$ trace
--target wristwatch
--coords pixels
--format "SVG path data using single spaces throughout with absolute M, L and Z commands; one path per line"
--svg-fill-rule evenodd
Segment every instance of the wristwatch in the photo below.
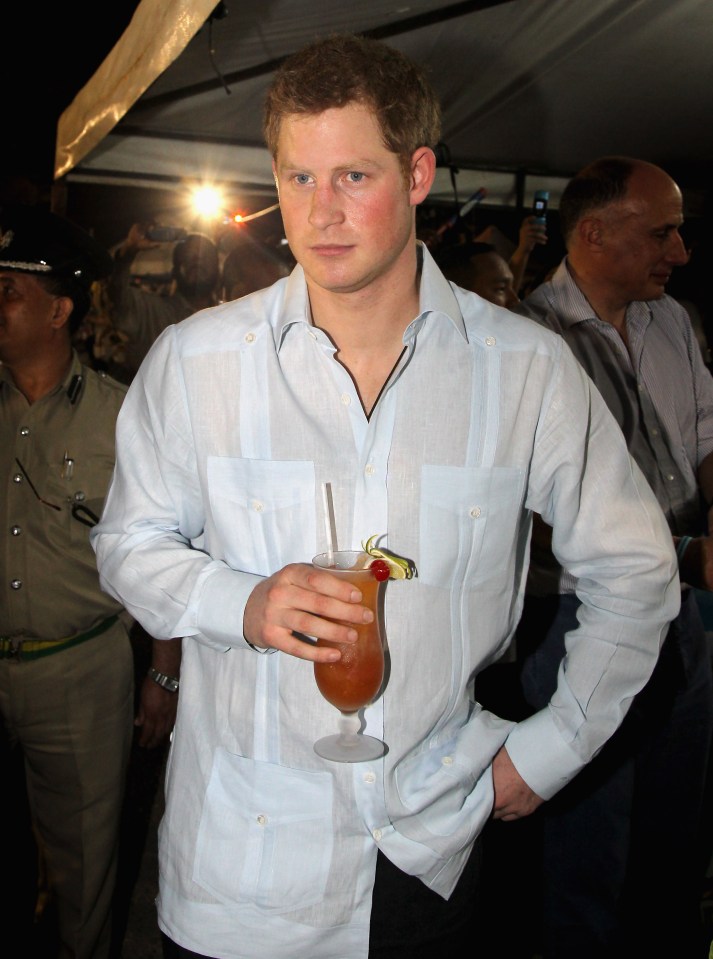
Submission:
M 170 692 L 177 692 L 179 688 L 179 679 L 161 672 L 153 667 L 149 667 L 147 675 L 150 678 L 160 686 Z

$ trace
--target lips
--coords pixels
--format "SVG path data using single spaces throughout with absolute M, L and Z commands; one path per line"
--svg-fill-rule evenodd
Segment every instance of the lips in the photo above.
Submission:
M 310 248 L 312 253 L 318 256 L 328 258 L 339 257 L 349 252 L 353 248 L 348 246 L 341 246 L 331 245 L 329 246 L 318 246 Z

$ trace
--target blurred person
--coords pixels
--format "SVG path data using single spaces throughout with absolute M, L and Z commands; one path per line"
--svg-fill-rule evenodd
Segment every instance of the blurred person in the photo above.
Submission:
M 140 251 L 155 249 L 161 244 L 149 238 L 150 224 L 134 223 L 125 239 L 114 252 L 114 267 L 106 283 L 106 306 L 112 326 L 127 339 L 123 346 L 123 370 L 116 370 L 127 383 L 132 379 L 153 341 L 167 326 L 176 323 L 197 311 L 216 304 L 219 300 L 221 276 L 218 248 L 210 237 L 202 233 L 190 233 L 174 245 L 172 253 L 172 291 L 166 295 L 136 288 L 131 282 L 134 259 Z
M 710 535 L 713 498 L 713 384 L 686 311 L 665 292 L 672 272 L 688 260 L 679 231 L 683 221 L 681 191 L 660 167 L 634 158 L 605 156 L 582 169 L 566 186 L 559 209 L 567 254 L 552 278 L 524 300 L 518 310 L 559 334 L 571 349 L 615 416 L 632 456 L 648 480 L 667 519 L 678 556 L 681 582 L 681 611 L 671 626 L 651 679 L 635 699 L 621 727 L 582 774 L 543 810 L 544 955 L 549 959 L 667 955 L 688 959 L 707 956 L 707 944 L 701 942 L 699 903 L 710 840 L 703 819 L 706 773 L 713 723 L 713 694 L 708 646 L 692 587 L 713 589 L 713 540 Z M 552 554 L 547 527 L 542 523 L 535 529 L 527 596 L 518 635 L 524 694 L 535 711 L 548 702 L 579 645 L 577 626 L 590 586 L 560 566 Z M 582 511 L 579 522 L 591 522 L 590 514 Z
M 346 36 L 321 39 L 283 61 L 267 94 L 264 122 L 287 240 L 298 264 L 289 276 L 265 290 L 202 312 L 166 330 L 154 344 L 130 388 L 117 425 L 117 468 L 100 525 L 92 533 L 102 584 L 158 637 L 183 637 L 182 690 L 168 764 L 165 811 L 160 830 L 159 920 L 166 957 L 373 959 L 465 954 L 478 936 L 479 834 L 490 816 L 509 821 L 528 816 L 582 770 L 621 722 L 631 697 L 646 682 L 680 600 L 674 551 L 661 510 L 629 454 L 609 411 L 560 339 L 529 320 L 508 313 L 447 281 L 415 234 L 415 212 L 434 184 L 440 108 L 424 73 L 401 53 L 378 41 Z M 472 698 L 473 677 L 506 651 L 519 616 L 533 509 L 554 526 L 557 556 L 587 579 L 580 643 L 554 706 L 518 724 L 482 709 Z M 334 491 L 336 539 L 344 548 L 383 533 L 389 548 L 414 562 L 418 576 L 386 582 L 383 613 L 389 656 L 388 684 L 361 716 L 365 729 L 389 743 L 385 756 L 354 765 L 325 761 L 313 747 L 337 714 L 316 687 L 313 664 L 338 662 L 345 648 L 356 641 L 355 625 L 374 621 L 359 592 L 309 561 L 327 545 L 320 493 L 326 481 Z
M 270 286 L 279 279 L 287 276 L 290 271 L 286 262 L 279 254 L 257 239 L 244 235 L 237 241 L 224 260 L 222 270 L 222 291 L 224 301 L 236 299 L 255 291 Z
M 435 253 L 435 258 L 445 277 L 465 289 L 474 292 L 496 305 L 511 309 L 520 302 L 513 285 L 513 274 L 506 260 L 500 255 L 493 244 L 475 242 L 465 242 Z

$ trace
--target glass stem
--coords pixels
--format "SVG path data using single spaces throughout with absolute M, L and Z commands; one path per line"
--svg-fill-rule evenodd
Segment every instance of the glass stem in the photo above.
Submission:
M 346 713 L 340 713 L 340 732 L 341 736 L 350 739 L 357 735 L 361 725 L 358 712 Z

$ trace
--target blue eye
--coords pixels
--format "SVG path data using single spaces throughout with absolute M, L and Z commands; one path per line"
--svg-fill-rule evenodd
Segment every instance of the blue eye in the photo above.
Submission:
M 356 183 L 361 182 L 364 178 L 364 174 L 356 171 L 353 171 L 347 174 L 347 176 L 351 183 Z
M 295 177 L 295 181 L 299 184 L 307 184 L 310 180 L 309 175 L 305 174 L 297 174 Z

